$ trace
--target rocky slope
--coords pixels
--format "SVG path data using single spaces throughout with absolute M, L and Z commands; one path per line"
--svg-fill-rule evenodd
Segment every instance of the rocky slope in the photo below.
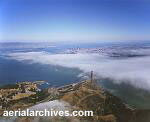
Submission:
M 49 108 L 51 108 L 51 104 L 57 106 L 54 104 L 58 103 L 57 104 L 62 106 L 62 104 L 64 109 L 67 104 L 67 109 L 76 110 L 89 110 L 94 112 L 94 116 L 90 117 L 77 117 L 67 118 L 61 117 L 63 118 L 57 117 L 53 118 L 51 117 L 43 118 L 31 117 L 33 118 L 25 117 L 17 118 L 14 122 L 46 122 L 75 122 L 150 122 L 150 110 L 141 110 L 133 109 L 127 105 L 119 98 L 113 95 L 107 91 L 102 88 L 94 81 L 86 80 L 88 81 L 84 81 L 74 84 L 70 84 L 62 87 L 56 88 L 50 88 L 45 91 L 46 94 L 48 94 L 48 97 L 39 102 L 38 102 L 36 106 L 41 106 L 49 105 Z M 46 106 L 47 110 L 48 108 L 47 106 Z
M 108 92 L 99 87 L 95 82 L 86 81 L 86 82 L 81 83 L 76 90 L 66 93 L 64 95 L 61 99 L 68 102 L 69 103 L 73 106 L 77 106 L 79 109 L 86 110 L 93 110 L 94 112 L 94 116 L 90 118 L 79 118 L 82 120 L 89 120 L 97 122 L 150 122 L 150 110 L 135 110 L 131 108 L 127 105 L 120 99 L 119 98 L 114 96 Z

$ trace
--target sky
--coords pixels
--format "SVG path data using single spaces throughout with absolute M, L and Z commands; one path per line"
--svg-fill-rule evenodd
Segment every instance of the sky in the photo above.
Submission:
M 74 42 L 98 42 L 117 41 L 150 40 L 150 0 L 0 0 L 0 41 L 17 41 L 21 42 L 28 41 L 35 42 L 42 41 L 46 41 L 53 42 L 51 41 L 59 42 L 63 41 Z

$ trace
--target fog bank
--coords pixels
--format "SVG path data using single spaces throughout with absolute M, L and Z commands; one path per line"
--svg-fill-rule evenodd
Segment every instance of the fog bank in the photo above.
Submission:
M 14 59 L 21 62 L 28 63 L 33 64 L 31 63 L 49 64 L 54 65 L 58 65 L 70 68 L 78 68 L 82 70 L 84 72 L 88 72 L 92 70 L 97 74 L 97 77 L 112 78 L 114 83 L 118 83 L 127 82 L 136 87 L 144 89 L 150 90 L 150 74 L 149 76 L 150 68 L 150 57 L 148 56 L 143 57 L 123 58 L 113 58 L 106 55 L 101 55 L 97 53 L 87 53 L 67 54 L 53 54 L 46 52 L 28 52 L 22 53 L 12 53 L 8 55 L 9 58 Z

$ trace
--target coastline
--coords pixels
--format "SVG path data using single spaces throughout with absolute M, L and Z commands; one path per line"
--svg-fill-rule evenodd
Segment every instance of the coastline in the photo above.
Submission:
M 97 85 L 96 81 L 86 80 L 85 81 L 81 81 L 77 83 L 70 84 L 55 88 L 53 87 L 48 88 L 43 91 L 38 91 L 43 93 L 42 95 L 43 99 L 36 99 L 36 102 L 31 103 L 28 101 L 25 102 L 24 98 L 19 100 L 18 99 L 18 103 L 16 103 L 9 108 L 7 109 L 12 110 L 17 110 L 18 108 L 22 109 L 22 110 L 36 105 L 43 104 L 47 102 L 50 102 L 55 100 L 62 101 L 66 102 L 72 106 L 73 106 L 80 110 L 91 110 L 94 112 L 94 116 L 85 118 L 86 117 L 79 117 L 78 119 L 82 121 L 84 120 L 98 122 L 96 121 L 113 122 L 140 122 L 143 117 L 145 119 L 141 122 L 146 122 L 148 118 L 149 120 L 150 110 L 142 110 L 134 109 L 128 105 L 124 103 L 121 99 L 113 95 L 104 89 Z M 31 95 L 28 99 L 31 97 L 31 99 L 33 99 L 35 95 Z M 36 95 L 36 96 L 40 97 L 40 94 Z M 47 95 L 44 98 L 43 95 Z M 29 117 L 24 117 L 27 118 Z

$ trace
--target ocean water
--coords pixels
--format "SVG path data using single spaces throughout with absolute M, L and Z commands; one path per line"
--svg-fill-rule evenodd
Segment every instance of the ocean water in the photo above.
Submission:
M 45 64 L 35 63 L 29 64 L 31 63 L 27 63 L 27 61 L 19 61 L 14 59 L 8 58 L 8 54 L 17 53 L 39 52 L 43 52 L 41 51 L 47 52 L 52 54 L 63 53 L 66 49 L 75 48 L 88 48 L 97 47 L 98 45 L 96 44 L 63 44 L 39 43 L 25 43 L 13 42 L 11 43 L 0 43 L 0 85 L 10 84 L 22 81 L 30 81 L 43 80 L 48 81 L 50 85 L 54 86 L 58 86 L 74 82 L 80 81 L 82 79 L 78 76 L 83 72 L 78 68 L 70 68 L 58 65 Z M 101 46 L 106 45 L 108 44 L 99 44 L 100 47 Z
M 115 95 L 119 97 L 127 103 L 134 107 L 141 108 L 150 108 L 150 74 L 149 76 L 150 68 L 150 42 L 124 42 L 117 43 L 92 43 L 72 44 L 42 43 L 0 43 L 0 85 L 11 84 L 18 82 L 25 81 L 29 81 L 44 80 L 48 82 L 50 86 L 60 86 L 71 83 L 79 81 L 83 79 L 88 78 L 89 74 L 88 74 L 92 69 L 94 72 L 94 78 L 97 79 L 98 83 L 105 88 L 111 92 Z M 88 52 L 85 52 L 82 50 L 73 54 L 67 51 L 72 49 L 73 47 L 74 51 L 77 48 L 81 48 L 85 49 L 88 48 Z M 89 51 L 90 49 L 95 50 L 97 47 L 104 51 L 95 53 Z
M 78 76 L 81 71 L 77 69 L 73 68 L 67 68 L 59 66 L 48 65 L 40 64 L 27 64 L 24 62 L 20 62 L 13 60 L 11 60 L 0 58 L 0 85 L 16 83 L 16 82 L 25 81 L 32 81 L 41 80 L 48 81 L 50 85 L 54 86 L 58 86 L 70 83 L 71 82 L 75 82 L 79 81 L 79 77 Z
M 45 51 L 55 54 L 64 50 L 64 47 L 58 47 L 58 48 L 50 44 L 28 43 L 1 43 L 0 46 L 0 85 L 11 84 L 18 82 L 25 81 L 30 81 L 43 80 L 49 82 L 49 85 L 54 86 L 59 86 L 73 82 L 76 82 L 80 80 L 80 77 L 77 76 L 82 72 L 79 69 L 75 68 L 68 68 L 61 66 L 56 65 L 52 65 L 36 63 L 31 64 L 24 61 L 20 62 L 14 59 L 8 58 L 8 56 L 7 55 L 11 53 L 20 53 L 24 52 L 25 53 L 30 52 L 34 52 Z

